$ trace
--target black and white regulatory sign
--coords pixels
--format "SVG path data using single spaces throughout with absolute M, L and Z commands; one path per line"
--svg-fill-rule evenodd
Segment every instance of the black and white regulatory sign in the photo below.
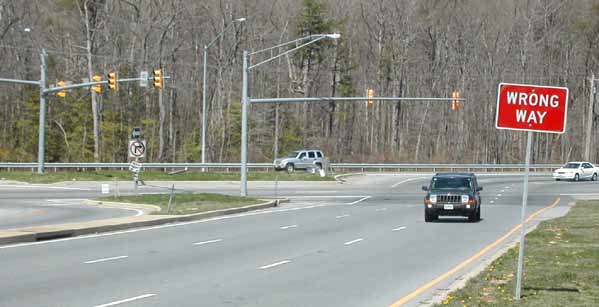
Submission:
M 144 140 L 130 140 L 129 143 L 128 149 L 129 157 L 132 158 L 144 158 L 146 154 L 146 141 Z

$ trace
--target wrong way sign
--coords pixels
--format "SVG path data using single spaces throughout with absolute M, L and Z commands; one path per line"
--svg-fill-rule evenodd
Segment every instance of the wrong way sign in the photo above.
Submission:
M 500 83 L 498 89 L 496 119 L 496 128 L 500 129 L 521 130 L 554 133 L 564 133 L 566 126 L 567 107 L 568 99 L 568 88 L 562 87 L 544 86 L 506 83 Z
M 132 158 L 144 158 L 146 154 L 146 141 L 144 140 L 130 140 L 129 143 L 128 147 L 129 157 Z

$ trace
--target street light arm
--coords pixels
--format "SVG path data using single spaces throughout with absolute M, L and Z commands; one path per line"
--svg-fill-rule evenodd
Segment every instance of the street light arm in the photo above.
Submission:
M 245 21 L 245 18 L 238 18 L 240 19 L 236 19 L 232 22 L 216 36 L 211 42 L 204 46 L 204 49 L 207 49 L 217 41 L 231 26 L 233 26 L 235 21 L 241 22 Z
M 253 55 L 267 51 L 278 48 L 295 43 L 301 41 L 314 38 L 324 38 L 326 37 L 335 39 L 340 37 L 340 35 L 336 33 L 332 34 L 316 34 L 310 35 L 290 41 L 264 49 L 256 51 L 249 53 L 249 55 Z
M 327 37 L 328 36 L 320 36 L 308 42 L 294 48 L 286 51 L 256 64 L 248 67 L 248 70 L 252 70 L 251 69 L 258 66 L 269 62 L 280 57 L 295 51 L 308 45 L 314 43 L 323 39 Z

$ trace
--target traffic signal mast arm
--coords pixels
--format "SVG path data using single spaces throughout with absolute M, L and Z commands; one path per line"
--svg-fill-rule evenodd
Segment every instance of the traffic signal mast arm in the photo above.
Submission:
M 90 87 L 96 85 L 101 85 L 108 84 L 108 80 L 104 80 L 97 82 L 86 82 L 77 84 L 73 84 L 64 86 L 49 88 L 43 90 L 43 94 L 46 95 L 60 91 L 74 89 L 84 87 Z M 125 78 L 119 79 L 116 81 L 120 83 L 123 82 L 134 82 L 143 80 L 145 79 L 139 78 Z M 27 84 L 39 85 L 39 82 L 29 81 Z M 162 79 L 171 79 L 167 76 L 163 76 Z M 153 80 L 149 76 L 146 80 Z M 0 79 L 0 81 L 5 80 L 11 80 L 9 79 Z M 23 82 L 13 82 L 16 83 L 25 83 Z M 22 80 L 16 80 L 19 81 L 24 81 Z
M 366 101 L 370 100 L 385 101 L 420 101 L 443 102 L 449 102 L 453 100 L 465 101 L 465 98 L 449 98 L 427 97 L 307 97 L 305 98 L 251 98 L 250 101 L 252 103 L 277 103 L 314 102 L 318 102 L 333 101 L 337 102 L 350 101 Z

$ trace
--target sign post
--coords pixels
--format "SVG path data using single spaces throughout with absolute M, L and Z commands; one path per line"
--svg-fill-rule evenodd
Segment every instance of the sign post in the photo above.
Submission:
M 568 96 L 568 88 L 504 83 L 500 83 L 498 89 L 496 120 L 496 129 L 518 130 L 527 131 L 527 139 L 525 165 L 525 173 L 523 185 L 523 197 L 521 215 L 521 227 L 515 296 L 516 301 L 520 301 L 521 295 L 522 273 L 523 268 L 524 248 L 526 229 L 525 221 L 528 192 L 529 171 L 532 137 L 533 131 L 551 133 L 565 133 Z
M 132 160 L 129 169 L 133 174 L 133 177 L 135 190 L 137 190 L 139 179 L 139 173 L 141 172 L 142 164 L 140 160 L 146 157 L 146 141 L 139 139 L 141 132 L 140 128 L 133 129 L 132 136 L 134 139 L 129 140 L 128 147 L 128 155 Z

